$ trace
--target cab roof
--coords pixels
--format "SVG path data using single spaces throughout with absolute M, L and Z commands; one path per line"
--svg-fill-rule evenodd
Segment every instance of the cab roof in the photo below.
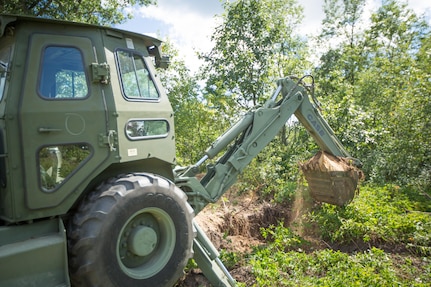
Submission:
M 160 48 L 162 41 L 156 38 L 146 35 L 128 31 L 111 27 L 98 25 L 75 22 L 53 19 L 29 16 L 6 14 L 0 14 L 0 38 L 4 35 L 7 26 L 19 22 L 37 22 L 57 24 L 65 25 L 69 25 L 85 27 L 91 27 L 119 33 L 122 33 L 127 36 L 142 39 L 150 54 L 156 57 L 156 61 L 161 59 Z

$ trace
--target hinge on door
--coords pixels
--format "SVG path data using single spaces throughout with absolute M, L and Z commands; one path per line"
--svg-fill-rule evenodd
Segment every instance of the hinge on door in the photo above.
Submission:
M 107 135 L 101 134 L 99 134 L 99 144 L 100 146 L 104 146 L 108 145 L 109 147 L 110 151 L 116 151 L 116 147 L 118 144 L 118 138 L 117 134 L 115 130 L 109 130 Z
M 110 80 L 110 68 L 108 64 L 106 63 L 92 63 L 91 66 L 93 83 L 95 83 L 108 84 Z

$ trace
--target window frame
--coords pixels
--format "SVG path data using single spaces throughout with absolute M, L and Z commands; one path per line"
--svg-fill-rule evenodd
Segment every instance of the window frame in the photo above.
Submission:
M 150 66 L 144 54 L 138 51 L 131 49 L 121 48 L 117 48 L 114 52 L 117 72 L 119 80 L 120 88 L 122 94 L 124 99 L 128 101 L 135 102 L 160 102 L 161 98 L 161 93 L 157 84 L 156 84 L 154 76 L 149 67 Z M 158 98 L 142 97 L 131 97 L 127 95 L 124 86 L 123 75 L 120 63 L 120 59 L 118 55 L 119 52 L 125 52 L 141 58 L 144 65 L 144 68 L 148 71 L 148 75 L 152 82 L 157 93 Z M 136 76 L 136 65 L 134 65 L 134 71 Z
M 93 146 L 88 143 L 84 142 L 77 142 L 75 143 L 64 143 L 44 145 L 41 146 L 37 149 L 36 156 L 38 168 L 38 176 L 39 188 L 45 193 L 54 193 L 73 177 L 94 155 L 94 150 Z M 64 161 L 64 159 L 60 149 L 61 146 L 67 147 L 68 146 L 86 146 L 88 151 L 88 155 L 81 161 L 75 167 L 72 171 L 65 176 L 62 180 L 57 182 L 52 188 L 48 188 L 44 185 L 43 180 L 42 163 L 40 155 L 42 150 L 44 149 L 57 148 L 59 151 L 61 160 Z
M 159 139 L 168 137 L 171 127 L 168 120 L 164 118 L 130 118 L 126 123 L 124 127 L 124 132 L 127 138 L 131 141 L 149 140 L 154 139 Z M 157 121 L 166 123 L 166 133 L 154 135 L 149 135 L 133 136 L 128 133 L 129 124 L 133 122 L 157 122 Z
M 70 45 L 64 45 L 58 44 L 52 43 L 54 44 L 48 44 L 43 47 L 41 54 L 38 74 L 37 85 L 36 90 L 39 97 L 45 100 L 52 101 L 72 100 L 76 101 L 88 99 L 90 96 L 90 89 L 91 87 L 89 79 L 89 73 L 85 63 L 84 53 L 78 46 Z M 41 90 L 42 77 L 44 70 L 44 66 L 45 68 L 44 62 L 46 50 L 51 47 L 58 48 L 72 48 L 79 52 L 80 57 L 82 66 L 82 71 L 85 77 L 85 82 L 87 89 L 86 95 L 82 97 L 47 97 Z M 55 76 L 58 74 L 54 74 L 54 78 Z

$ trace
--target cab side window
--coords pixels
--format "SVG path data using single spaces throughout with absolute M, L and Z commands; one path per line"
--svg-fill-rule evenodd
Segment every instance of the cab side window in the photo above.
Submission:
M 121 79 L 123 93 L 127 99 L 148 99 L 152 100 L 160 98 L 158 92 L 145 63 L 143 56 L 129 51 L 119 50 L 116 52 L 117 62 Z
M 84 143 L 80 144 L 70 144 L 47 146 L 41 148 L 38 153 L 39 167 L 39 173 L 42 187 L 44 191 L 48 192 L 53 190 L 59 186 L 89 158 L 91 154 L 91 147 L 87 144 Z
M 0 101 L 3 97 L 3 93 L 4 93 L 7 75 L 11 55 L 12 51 L 12 45 L 10 45 L 0 48 Z
M 49 46 L 44 49 L 41 62 L 41 71 L 39 77 L 39 93 L 43 98 L 56 99 L 74 99 L 85 98 L 88 94 L 88 84 L 83 61 L 83 57 L 79 49 L 73 47 Z

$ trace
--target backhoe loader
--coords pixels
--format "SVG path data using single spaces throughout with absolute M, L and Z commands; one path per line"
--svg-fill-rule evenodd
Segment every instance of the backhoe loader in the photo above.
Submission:
M 237 177 L 257 154 L 274 138 L 293 115 L 303 124 L 325 154 L 343 160 L 346 166 L 326 170 L 315 163 L 303 168 L 316 200 L 342 205 L 352 200 L 358 177 L 358 161 L 349 156 L 310 99 L 309 89 L 302 79 L 285 78 L 278 81 L 276 90 L 263 106 L 255 107 L 215 141 L 202 155 L 202 159 L 192 166 L 182 168 L 176 167 L 174 117 L 173 110 L 162 86 L 156 68 L 164 68 L 169 62 L 160 52 L 161 41 L 152 37 L 108 27 L 13 15 L 0 15 L 0 287 L 55 286 L 94 287 L 173 286 L 182 275 L 187 262 L 193 257 L 213 286 L 235 286 L 235 281 L 219 259 L 218 252 L 193 219 L 207 204 L 216 202 L 236 181 Z M 206 175 L 199 180 L 196 176 L 206 162 Z

